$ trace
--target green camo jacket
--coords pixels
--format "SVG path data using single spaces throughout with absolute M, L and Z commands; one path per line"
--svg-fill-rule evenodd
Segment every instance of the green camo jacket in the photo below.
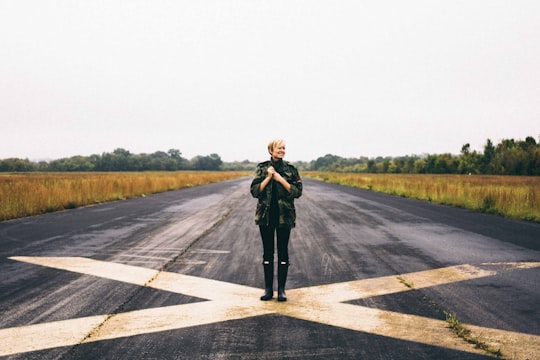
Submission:
M 272 161 L 266 161 L 258 164 L 252 181 L 250 190 L 253 197 L 258 199 L 255 215 L 255 223 L 258 225 L 268 225 L 269 221 L 269 213 L 273 186 L 277 186 L 278 201 L 279 209 L 279 227 L 295 227 L 296 215 L 294 200 L 302 195 L 302 182 L 297 169 L 292 164 L 281 160 L 276 163 L 272 163 Z M 273 165 L 277 172 L 291 185 L 291 189 L 289 193 L 281 184 L 276 181 L 271 180 L 261 193 L 259 190 L 260 183 L 264 180 L 267 175 L 267 168 Z

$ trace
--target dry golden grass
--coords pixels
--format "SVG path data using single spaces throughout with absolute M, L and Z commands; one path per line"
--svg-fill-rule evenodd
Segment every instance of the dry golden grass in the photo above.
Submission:
M 232 179 L 247 175 L 247 172 L 213 172 L 191 171 L 179 171 L 177 172 L 125 172 L 103 173 L 38 173 L 0 174 L 0 221 L 93 204 L 135 197 Z
M 441 204 L 461 207 L 473 210 L 496 214 L 515 219 L 540 222 L 540 177 L 511 176 L 465 175 L 383 174 L 334 173 L 328 172 L 305 172 L 304 175 L 329 182 L 366 189 L 406 197 L 430 201 Z

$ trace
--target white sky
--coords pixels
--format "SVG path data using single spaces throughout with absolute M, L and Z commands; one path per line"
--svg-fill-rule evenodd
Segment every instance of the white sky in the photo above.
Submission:
M 15 157 L 37 159 L 99 154 L 121 147 L 138 154 L 179 149 L 185 158 L 216 153 L 225 161 L 266 160 L 266 143 L 275 136 L 287 139 L 287 159 L 311 161 L 328 153 L 345 157 L 397 156 L 426 153 L 458 153 L 465 142 L 481 152 L 488 137 L 496 144 L 502 139 L 532 136 L 537 140 L 540 133 L 540 1 L 500 0 L 350 1 L 241 0 L 235 1 L 95 0 L 0 0 L 0 158 Z

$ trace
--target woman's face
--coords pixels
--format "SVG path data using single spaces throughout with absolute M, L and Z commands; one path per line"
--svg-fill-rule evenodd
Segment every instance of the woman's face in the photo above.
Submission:
M 272 158 L 275 160 L 279 160 L 284 158 L 285 154 L 285 145 L 283 144 L 275 147 L 274 147 L 271 153 Z

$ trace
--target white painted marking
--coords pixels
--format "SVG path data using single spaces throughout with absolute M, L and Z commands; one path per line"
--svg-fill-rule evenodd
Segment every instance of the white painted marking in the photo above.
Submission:
M 484 353 L 456 337 L 449 329 L 445 321 L 342 303 L 347 301 L 411 290 L 400 281 L 412 282 L 414 289 L 451 283 L 495 275 L 502 266 L 502 271 L 540 267 L 540 263 L 516 263 L 482 264 L 490 269 L 464 265 L 391 276 L 288 290 L 289 300 L 285 303 L 259 301 L 260 289 L 209 279 L 78 257 L 11 257 L 10 259 L 124 282 L 183 294 L 209 300 L 196 303 L 140 310 L 111 315 L 103 315 L 4 329 L 0 329 L 0 356 L 58 347 L 189 327 L 274 313 L 343 328 L 474 353 Z M 469 325 L 465 325 L 483 341 L 492 345 L 516 359 L 527 358 L 540 353 L 540 336 Z
M 81 318 L 31 325 L 12 328 L 0 329 L 0 356 L 9 355 L 58 347 L 74 345 L 81 343 L 92 331 L 106 320 L 107 315 L 100 315 L 89 317 Z
M 194 253 L 209 254 L 227 254 L 231 252 L 226 250 L 221 250 L 203 249 L 194 249 L 190 252 Z
M 132 255 L 122 254 L 110 254 L 113 255 L 117 258 L 121 258 L 123 257 L 127 258 L 131 258 L 150 259 L 163 260 L 167 260 L 170 258 L 166 257 L 153 256 L 145 255 L 136 255 L 130 254 Z
M 206 261 L 196 260 L 184 259 L 180 259 L 182 260 L 177 260 L 176 263 L 186 264 L 195 265 L 202 265 L 207 263 Z

